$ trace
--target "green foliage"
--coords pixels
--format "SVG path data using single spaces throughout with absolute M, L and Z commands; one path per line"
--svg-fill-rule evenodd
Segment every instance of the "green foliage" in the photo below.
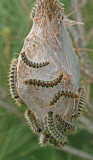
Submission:
M 75 157 L 70 154 L 66 154 L 63 152 L 49 146 L 45 147 L 46 148 L 41 148 L 38 143 L 37 136 L 33 134 L 27 126 L 16 116 L 12 113 L 11 113 L 1 107 L 0 108 L 0 160 L 32 160 L 60 160 L 64 159 L 68 160 L 72 160 L 75 158 L 76 160 L 80 160 L 82 159 L 78 158 Z M 24 1 L 22 0 L 0 0 L 0 86 L 6 87 L 6 91 L 7 89 L 8 79 L 7 78 L 10 59 L 17 56 L 18 55 L 14 55 L 14 53 L 19 53 L 21 50 L 25 38 L 29 32 L 32 24 L 32 22 L 29 15 L 30 15 L 30 10 L 32 9 L 35 2 L 34 0 L 26 0 L 26 1 L 28 8 L 26 8 L 22 2 Z M 93 135 L 85 131 L 81 131 L 75 136 L 70 136 L 69 139 L 69 145 L 76 147 L 93 154 L 93 142 L 91 142 L 91 140 Z M 84 14 L 84 19 L 85 23 L 88 22 L 85 26 L 87 32 L 90 30 L 93 24 L 92 8 L 93 4 L 92 0 L 91 0 L 85 8 L 83 12 Z M 65 3 L 66 13 L 68 13 L 72 10 L 71 7 L 70 1 L 63 0 L 64 5 Z M 22 114 L 26 107 L 25 104 L 22 109 L 18 109 L 20 110 Z M 91 57 L 93 64 L 93 55 L 90 52 L 89 56 Z M 91 48 L 93 43 L 93 39 L 89 46 Z M 87 15 L 89 14 L 90 16 Z

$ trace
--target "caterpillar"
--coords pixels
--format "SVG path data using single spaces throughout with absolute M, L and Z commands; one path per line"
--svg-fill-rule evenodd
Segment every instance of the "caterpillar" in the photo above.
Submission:
M 54 146 L 58 148 L 60 147 L 58 146 L 61 146 L 51 135 L 48 130 L 47 123 L 47 117 L 45 117 L 45 124 L 46 126 L 44 130 L 41 134 L 39 140 L 39 141 L 42 147 L 43 146 L 44 146 L 48 143 L 49 143 Z M 62 146 L 63 146 L 63 145 L 62 144 Z
M 9 80 L 9 84 L 11 97 L 15 100 L 16 104 L 20 106 L 22 103 L 22 102 L 18 94 L 17 87 L 17 64 L 18 60 L 14 58 L 11 63 L 10 67 Z
M 35 5 L 31 13 L 31 18 L 33 19 L 35 15 L 35 11 L 37 7 L 37 5 Z
M 60 149 L 63 149 L 61 148 L 65 145 L 63 143 L 62 145 L 57 142 L 48 132 L 47 133 L 41 134 L 39 140 L 40 143 L 42 147 L 46 145 L 48 143 L 49 143 L 54 146 Z
M 62 149 L 64 145 L 65 144 L 61 144 L 52 137 L 50 136 L 49 140 L 48 140 L 50 144 L 57 148 Z
M 79 92 L 79 98 L 77 106 L 77 110 L 78 110 L 76 114 L 72 116 L 72 118 L 76 118 L 80 116 L 81 112 L 82 111 L 85 100 L 85 93 L 83 88 L 80 88 L 78 92 Z
M 34 133 L 40 133 L 41 132 L 41 128 L 37 125 L 35 116 L 31 110 L 30 109 L 25 112 L 25 117 L 29 125 Z
M 63 144 L 59 144 L 57 140 L 55 139 L 53 138 L 55 137 L 52 137 L 48 130 L 48 127 L 46 127 L 45 131 L 42 133 L 41 134 L 39 140 L 40 143 L 42 147 L 46 145 L 48 143 L 49 143 L 54 146 L 60 149 L 63 149 L 61 148 L 65 145 Z
M 61 96 L 63 96 L 71 98 L 78 98 L 80 96 L 78 94 L 70 91 L 64 90 L 61 91 L 56 94 L 58 95 L 55 95 L 55 96 L 51 102 L 50 101 L 50 106 L 54 105 L 56 102 L 57 104 L 57 102 Z
M 46 145 L 49 139 L 49 135 L 45 133 L 43 133 L 40 135 L 40 139 L 39 139 L 41 146 L 45 146 L 45 143 Z
M 21 57 L 24 63 L 30 67 L 36 68 L 40 68 L 45 66 L 51 63 L 48 61 L 49 62 L 44 62 L 38 63 L 30 61 L 27 57 L 24 51 L 22 54 L 21 52 Z
M 45 81 L 33 79 L 25 80 L 24 79 L 23 84 L 28 85 L 35 85 L 48 88 L 49 87 L 53 87 L 57 85 L 59 83 L 60 83 L 63 76 L 63 74 L 60 74 L 60 76 L 54 80 L 52 81 Z
M 55 114 L 55 119 L 59 122 L 60 126 L 61 124 L 64 129 L 65 127 L 65 131 L 68 130 L 70 130 L 74 133 L 76 133 L 76 130 L 74 126 L 69 123 L 65 121 L 57 114 L 56 116 Z
M 49 111 L 48 114 L 47 122 L 48 130 L 50 134 L 57 143 L 60 144 L 64 145 L 65 142 L 67 142 L 66 138 L 61 134 L 59 130 L 58 130 L 54 120 L 53 113 L 52 111 Z

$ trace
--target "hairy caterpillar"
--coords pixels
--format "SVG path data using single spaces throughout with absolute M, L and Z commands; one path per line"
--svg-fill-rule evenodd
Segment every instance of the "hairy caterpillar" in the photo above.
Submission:
M 63 74 L 60 74 L 60 76 L 54 80 L 52 81 L 45 81 L 33 79 L 25 80 L 24 79 L 23 84 L 28 85 L 35 85 L 48 88 L 49 87 L 53 87 L 57 85 L 59 83 L 60 83 L 63 76 Z
M 50 136 L 49 141 L 49 143 L 58 148 L 61 149 L 63 148 L 64 144 L 60 144 L 56 139 L 53 138 L 55 137 Z
M 33 132 L 36 133 L 40 133 L 41 132 L 41 128 L 37 125 L 35 116 L 31 110 L 30 109 L 25 112 L 25 117 Z
M 24 51 L 22 54 L 21 52 L 21 56 L 24 63 L 30 67 L 36 68 L 40 68 L 45 66 L 49 64 L 51 62 L 47 61 L 49 62 L 42 62 L 38 63 L 30 61 L 27 57 Z
M 83 88 L 80 88 L 78 92 L 79 92 L 79 97 L 77 105 L 77 110 L 78 110 L 76 114 L 72 116 L 72 118 L 76 118 L 80 116 L 81 112 L 82 111 L 85 100 L 85 93 Z
M 48 142 L 49 138 L 49 135 L 45 133 L 42 133 L 40 136 L 39 140 L 41 145 L 42 146 L 46 146 L 44 145 Z
M 52 111 L 49 111 L 48 114 L 47 122 L 48 130 L 50 134 L 53 138 L 53 140 L 54 138 L 57 143 L 58 141 L 58 144 L 64 145 L 65 142 L 67 142 L 66 138 L 63 136 L 57 128 L 54 120 L 53 113 Z
M 55 95 L 55 96 L 51 102 L 50 101 L 50 106 L 54 105 L 59 99 L 62 95 L 63 96 L 71 98 L 78 98 L 80 96 L 78 94 L 70 91 L 64 90 L 61 91 L 56 94 L 58 95 Z
M 35 15 L 35 11 L 37 7 L 37 5 L 35 5 L 31 13 L 31 18 L 33 19 Z
M 56 120 L 60 123 L 59 124 L 63 126 L 64 128 L 65 126 L 65 130 L 70 130 L 74 133 L 76 133 L 75 127 L 69 123 L 65 121 L 57 114 L 58 115 L 55 115 Z
M 20 106 L 22 103 L 22 102 L 18 94 L 17 87 L 17 64 L 18 60 L 14 58 L 11 63 L 10 69 L 9 80 L 10 91 L 11 97 L 15 100 L 16 104 Z
M 56 147 L 60 149 L 65 145 L 63 143 L 62 145 L 57 142 L 59 141 L 55 141 L 57 140 L 53 138 L 55 137 L 53 137 L 47 132 L 48 133 L 41 134 L 39 140 L 40 143 L 42 147 L 46 145 L 48 143 L 49 143 Z

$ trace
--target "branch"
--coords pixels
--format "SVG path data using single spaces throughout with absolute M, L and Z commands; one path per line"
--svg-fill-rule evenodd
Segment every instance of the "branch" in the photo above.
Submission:
M 81 46 L 80 48 L 82 48 L 83 45 L 83 48 L 85 48 L 86 41 L 85 40 L 85 31 L 83 26 L 79 25 L 78 24 L 77 29 L 79 34 L 79 38 L 78 42 L 79 46 Z M 74 10 L 78 8 L 80 9 L 78 10 L 79 11 L 75 13 L 74 16 L 74 17 L 76 21 L 80 21 L 83 22 L 83 16 L 82 18 L 81 8 L 79 8 L 79 4 L 78 1 L 79 0 L 71 0 L 72 4 L 73 11 Z M 81 43 L 82 41 L 82 44 Z
M 87 43 L 90 41 L 93 36 L 93 28 L 88 32 L 87 39 Z
M 93 118 L 93 104 L 92 104 L 88 101 L 86 101 L 86 106 L 89 113 L 92 118 Z
M 84 127 L 83 129 L 87 130 L 88 132 L 93 133 L 93 120 L 92 122 L 85 117 L 83 116 L 81 116 L 79 120 L 81 124 L 82 123 Z
M 74 40 L 77 40 L 78 45 L 79 47 L 77 48 L 85 48 L 87 43 L 85 39 L 87 39 L 85 37 L 85 33 L 84 26 L 82 25 L 77 25 L 77 30 L 74 29 L 75 33 L 77 32 L 77 36 L 78 34 L 77 38 L 79 39 L 76 39 L 74 36 Z M 83 19 L 81 9 L 82 8 L 79 8 L 79 4 L 78 0 L 71 0 L 72 4 L 73 11 L 74 9 L 75 11 L 78 7 L 79 9 L 78 12 L 76 12 L 74 17 L 76 21 L 81 21 L 82 23 Z M 90 73 L 93 69 L 90 64 L 91 64 L 86 51 L 82 51 L 81 53 L 84 64 L 87 69 L 90 70 Z
M 87 160 L 93 160 L 93 156 L 85 152 L 75 148 L 69 146 L 65 146 L 62 150 L 67 153 L 69 152 L 70 153 L 74 155 L 75 156 L 86 159 Z
M 8 103 L 10 102 L 4 102 L 4 101 L 0 99 L 0 106 L 9 111 L 13 113 L 23 122 L 25 122 L 23 116 L 24 115 L 20 112 L 14 107 L 10 104 Z
M 0 98 L 2 99 L 6 99 L 8 95 L 7 90 L 1 86 L 0 87 Z
M 75 51 L 84 51 L 93 52 L 93 49 L 85 48 L 75 48 L 74 47 Z

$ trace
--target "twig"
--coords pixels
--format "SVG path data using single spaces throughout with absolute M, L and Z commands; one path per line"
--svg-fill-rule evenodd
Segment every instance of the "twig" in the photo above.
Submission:
M 93 52 L 93 49 L 85 48 L 75 48 L 75 51 L 84 51 Z
M 93 156 L 85 152 L 75 148 L 68 146 L 66 146 L 62 149 L 63 151 L 68 153 L 68 152 L 78 157 L 83 158 L 87 160 L 93 160 Z
M 66 15 L 65 14 L 65 18 L 66 18 L 76 13 L 76 11 L 77 13 L 79 9 L 77 9 L 73 11 Z
M 0 99 L 0 106 L 9 111 L 13 113 L 23 122 L 25 122 L 23 116 L 21 112 L 20 112 L 14 107 L 10 104 L 8 103 L 10 102 L 4 102 L 4 101 Z
M 93 83 L 93 71 L 91 71 L 82 67 L 80 67 L 81 74 L 85 77 L 87 77 L 90 81 L 91 79 L 91 83 Z M 86 61 L 85 62 L 86 64 Z
M 92 122 L 87 118 L 83 116 L 81 116 L 79 120 L 80 122 L 81 123 L 82 123 L 84 128 L 83 129 L 87 130 L 89 132 L 93 133 L 93 120 Z
M 86 4 L 88 1 L 89 0 L 82 0 L 82 1 L 79 5 L 80 8 L 84 8 Z
M 77 30 L 74 29 L 75 33 L 76 31 L 78 36 L 76 37 L 78 38 L 77 41 L 79 47 L 77 48 L 86 48 L 86 45 L 87 43 L 85 39 L 86 39 L 85 36 L 85 31 L 83 26 L 79 25 L 77 26 Z M 90 64 L 90 61 L 88 57 L 87 53 L 88 52 L 82 51 L 82 55 L 81 53 L 83 61 L 86 68 L 90 70 L 90 72 L 93 70 Z M 75 17 L 74 15 L 76 21 L 83 21 L 81 10 L 81 7 L 78 12 L 75 13 Z M 71 0 L 72 4 L 72 8 L 75 10 L 77 8 L 79 8 L 79 4 L 78 0 Z
M 74 15 L 76 21 L 80 21 L 83 22 L 82 13 L 81 12 L 81 7 L 80 9 L 79 6 L 78 0 L 71 0 L 72 4 L 72 7 L 75 11 L 75 9 L 79 8 L 79 9 L 78 12 L 77 11 Z M 83 47 L 84 48 L 86 44 L 85 37 L 85 31 L 83 26 L 78 25 L 77 27 L 79 35 L 79 40 L 78 42 L 79 46 L 84 46 Z M 82 45 L 81 43 L 82 40 Z M 82 48 L 82 47 L 81 47 L 81 48 Z
M 93 28 L 88 32 L 87 39 L 87 45 L 88 43 L 91 39 L 93 36 Z
M 0 88 L 0 99 L 6 99 L 8 95 L 7 90 L 5 90 L 1 85 Z
M 86 106 L 89 113 L 92 118 L 93 118 L 93 104 L 92 104 L 88 101 L 86 101 Z

